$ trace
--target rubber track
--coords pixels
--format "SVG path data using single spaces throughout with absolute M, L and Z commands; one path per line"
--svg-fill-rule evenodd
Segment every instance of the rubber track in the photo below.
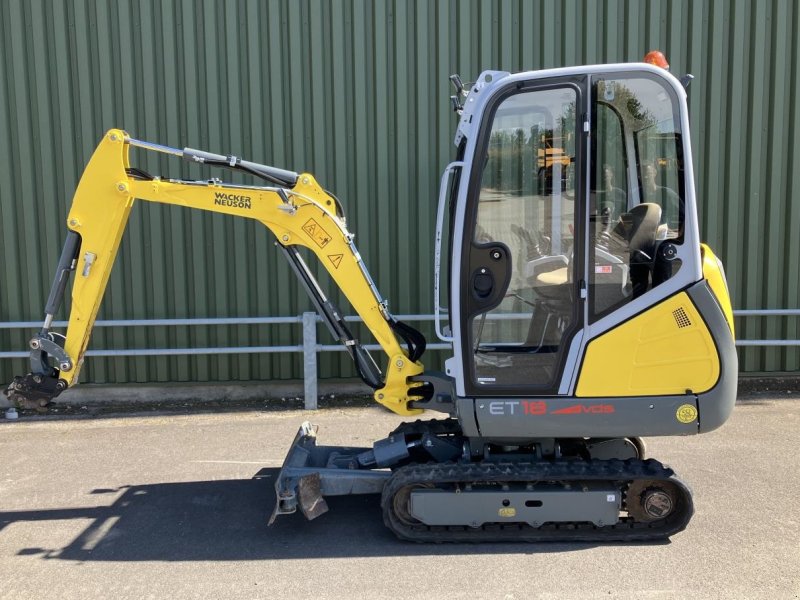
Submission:
M 662 540 L 685 529 L 694 512 L 691 492 L 675 475 L 671 469 L 652 459 L 644 460 L 624 460 L 557 461 L 536 463 L 481 463 L 463 464 L 453 463 L 409 465 L 396 470 L 384 487 L 381 503 L 385 525 L 401 539 L 418 542 L 499 542 L 521 541 L 526 542 L 641 542 Z M 479 483 L 515 483 L 605 481 L 611 483 L 623 493 L 634 480 L 670 481 L 681 494 L 672 513 L 663 520 L 648 522 L 635 522 L 630 518 L 622 518 L 618 524 L 601 527 L 588 523 L 551 523 L 535 528 L 523 523 L 490 523 L 477 528 L 466 526 L 428 526 L 422 523 L 409 525 L 398 519 L 392 509 L 392 498 L 406 486 Z

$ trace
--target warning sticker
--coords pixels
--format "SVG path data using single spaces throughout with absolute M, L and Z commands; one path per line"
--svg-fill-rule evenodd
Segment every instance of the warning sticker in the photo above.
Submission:
M 677 420 L 682 423 L 688 424 L 696 420 L 698 415 L 698 412 L 695 406 L 690 404 L 683 404 L 677 409 L 676 416 Z
M 612 272 L 612 266 L 610 265 L 596 265 L 595 268 L 595 273 L 598 274 L 611 274 Z
M 332 255 L 328 255 L 328 259 L 333 263 L 334 268 L 338 269 L 343 257 L 343 254 L 336 254 Z
M 513 507 L 503 507 L 498 510 L 498 516 L 501 517 L 510 518 L 516 516 L 516 509 Z
M 325 247 L 329 243 L 331 238 L 318 222 L 312 218 L 305 223 L 302 228 L 304 232 L 308 234 L 314 242 L 321 247 Z

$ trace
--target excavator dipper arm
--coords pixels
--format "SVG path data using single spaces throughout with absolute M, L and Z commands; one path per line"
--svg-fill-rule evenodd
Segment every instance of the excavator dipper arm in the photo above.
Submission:
M 300 174 L 226 156 L 186 148 L 182 150 L 133 139 L 122 130 L 110 130 L 98 145 L 79 182 L 67 220 L 68 233 L 46 307 L 43 328 L 31 339 L 31 374 L 16 377 L 5 392 L 13 402 L 45 404 L 77 381 L 90 336 L 128 218 L 136 200 L 176 205 L 254 219 L 266 226 L 272 233 L 334 336 L 347 346 L 361 376 L 374 390 L 375 400 L 402 416 L 422 412 L 408 405 L 416 399 L 421 383 L 410 380 L 424 371 L 419 359 L 426 344 L 421 334 L 394 319 L 381 298 L 348 232 L 337 199 L 324 191 L 310 174 Z M 170 154 L 187 160 L 247 172 L 275 185 L 271 187 L 231 185 L 216 180 L 196 181 L 160 179 L 129 166 L 130 147 Z M 297 246 L 305 247 L 315 254 L 389 357 L 384 375 L 363 347 L 353 338 L 336 306 L 325 296 L 300 255 Z M 62 302 L 71 272 L 76 272 L 66 336 L 51 331 L 52 320 Z M 406 342 L 406 349 L 399 343 L 397 335 Z

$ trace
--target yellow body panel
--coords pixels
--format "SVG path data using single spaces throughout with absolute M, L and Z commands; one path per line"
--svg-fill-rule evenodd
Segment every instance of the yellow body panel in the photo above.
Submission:
M 701 251 L 703 259 L 703 276 L 708 282 L 721 307 L 732 334 L 735 337 L 733 313 L 729 292 L 722 268 L 721 263 L 709 247 L 705 244 L 701 244 Z
M 128 166 L 128 152 L 123 150 L 124 132 L 112 129 L 99 143 L 79 182 L 67 220 L 67 227 L 81 236 L 81 247 L 72 290 L 72 302 L 64 347 L 68 356 L 72 358 L 74 365 L 70 371 L 61 371 L 59 377 L 71 385 L 77 381 L 93 325 L 103 296 L 134 199 L 126 190 L 128 178 L 125 170 Z
M 410 360 L 399 343 L 386 319 L 384 307 L 362 267 L 360 255 L 355 250 L 343 220 L 336 216 L 333 199 L 321 188 L 310 174 L 301 174 L 294 188 L 283 190 L 290 200 L 287 205 L 277 190 L 260 188 L 226 187 L 212 181 L 199 184 L 155 179 L 151 181 L 133 179 L 127 173 L 129 148 L 124 130 L 111 130 L 103 138 L 86 168 L 76 191 L 67 221 L 69 228 L 82 236 L 81 246 L 72 293 L 72 306 L 64 350 L 76 363 L 70 371 L 62 371 L 59 376 L 70 385 L 76 382 L 95 319 L 131 208 L 136 199 L 210 211 L 257 220 L 271 230 L 280 244 L 307 247 L 315 254 L 368 327 L 388 357 L 384 386 L 375 392 L 375 400 L 400 415 L 421 414 L 421 409 L 410 409 L 410 390 L 421 384 L 409 382 L 407 378 L 423 373 L 423 364 Z
M 613 397 L 679 395 L 687 392 L 700 393 L 711 389 L 717 382 L 720 372 L 719 359 L 713 339 L 698 311 L 686 293 L 681 292 L 604 334 L 589 343 L 578 381 L 576 396 L 582 397 Z

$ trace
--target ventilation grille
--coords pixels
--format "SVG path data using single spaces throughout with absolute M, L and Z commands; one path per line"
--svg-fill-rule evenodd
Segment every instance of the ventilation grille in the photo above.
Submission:
M 680 307 L 672 313 L 679 328 L 684 328 L 690 326 L 692 324 L 684 308 Z

